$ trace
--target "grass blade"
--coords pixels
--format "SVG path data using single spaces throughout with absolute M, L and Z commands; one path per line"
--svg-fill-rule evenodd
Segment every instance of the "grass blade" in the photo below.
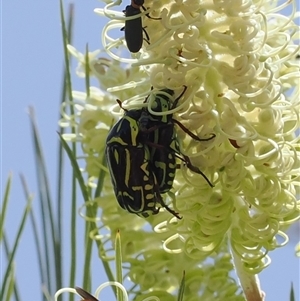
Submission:
M 46 277 L 45 279 L 46 271 L 45 262 L 44 262 L 42 249 L 41 242 L 37 229 L 39 229 L 33 210 L 31 210 L 29 214 L 30 221 L 31 221 L 34 239 L 36 251 L 37 251 L 38 263 L 39 270 L 41 283 L 46 283 Z M 20 177 L 22 184 L 26 200 L 30 198 L 30 194 L 26 182 L 25 178 L 21 173 Z M 42 298 L 44 297 L 43 295 Z
M 9 277 L 8 281 L 8 285 L 7 292 L 5 299 L 7 300 L 11 300 L 14 290 L 15 284 L 15 264 L 13 263 L 10 271 L 9 272 L 8 279 Z
M 58 233 L 58 237 L 60 242 L 62 238 L 62 198 L 63 184 L 64 186 L 63 179 L 63 173 L 64 175 L 63 169 L 64 163 L 63 148 L 60 142 L 58 144 L 58 156 L 57 179 L 57 211 Z M 70 3 L 69 7 L 69 11 L 68 15 L 69 17 L 68 28 L 67 33 L 68 31 L 68 41 L 72 42 L 71 41 L 72 38 L 73 20 L 74 5 Z M 64 67 L 63 76 L 63 86 L 61 94 L 61 98 L 60 105 L 66 100 L 67 96 L 67 81 L 66 79 L 67 73 Z M 65 132 L 64 127 L 59 127 L 58 130 L 61 135 Z M 59 113 L 59 119 L 63 118 L 62 117 L 61 113 Z
M 62 27 L 63 46 L 65 67 L 65 75 L 64 79 L 65 89 L 65 93 L 63 101 L 68 97 L 71 104 L 69 107 L 71 117 L 74 116 L 74 112 L 72 92 L 71 76 L 70 69 L 70 57 L 68 51 L 67 46 L 70 42 L 71 32 L 73 21 L 73 14 L 74 8 L 72 5 L 70 8 L 70 15 L 69 20 L 68 27 L 66 26 L 63 2 L 64 1 L 60 0 L 60 15 Z M 73 169 L 72 180 L 72 184 L 71 192 L 72 196 L 71 213 L 71 258 L 70 271 L 70 281 L 69 286 L 74 287 L 75 285 L 75 279 L 77 262 L 76 261 L 76 226 L 76 210 L 77 206 L 76 187 L 76 176 Z M 72 145 L 72 151 L 75 157 L 77 152 L 75 142 Z M 74 296 L 71 294 L 69 298 L 70 301 L 74 300 Z M 72 133 L 76 133 L 74 127 L 71 128 Z M 61 131 L 60 137 L 62 133 Z
M 118 231 L 116 235 L 115 244 L 116 262 L 116 281 L 122 284 L 123 282 L 122 263 L 122 256 L 121 245 L 121 241 L 120 232 Z M 123 292 L 118 288 L 117 289 L 117 299 L 118 301 L 122 301 L 124 300 L 123 296 Z
M 295 301 L 295 296 L 294 292 L 293 283 L 291 283 L 290 296 L 290 301 Z
M 73 173 L 77 180 L 85 203 L 90 201 L 90 197 L 89 192 L 86 186 L 76 159 L 73 152 L 67 143 L 59 133 L 59 135 L 62 145 L 68 156 L 72 165 Z M 86 238 L 85 245 L 86 247 L 85 252 L 84 277 L 84 281 L 83 285 L 86 289 L 90 289 L 90 269 L 91 251 L 92 241 L 89 236 L 91 229 L 90 223 L 95 224 L 92 228 L 96 228 L 96 224 L 91 222 L 87 222 L 86 229 Z M 96 217 L 97 211 L 95 211 L 96 207 L 91 210 L 90 205 L 87 209 L 87 215 L 91 217 L 94 216 Z M 76 217 L 76 210 L 74 215 L 73 213 L 71 218 Z
M 57 179 L 57 233 L 58 243 L 56 246 L 56 252 L 62 258 L 62 246 L 60 242 L 62 242 L 62 225 L 63 221 L 62 206 L 63 205 L 62 198 L 62 193 L 64 185 L 63 179 L 64 171 L 64 154 L 62 145 L 60 140 L 58 144 Z M 76 268 L 76 240 L 75 233 L 74 229 L 76 229 L 76 196 L 74 199 L 72 196 L 71 220 L 71 262 L 72 260 L 71 269 L 71 273 L 70 282 L 74 284 L 75 280 Z M 63 77 L 63 87 L 62 89 L 60 105 L 66 100 L 71 89 L 70 84 L 70 73 L 68 67 L 70 58 L 68 54 L 68 64 L 64 66 Z M 71 42 L 72 38 L 73 23 L 74 15 L 74 5 L 70 3 L 68 14 L 68 24 L 66 32 L 67 33 L 66 38 L 67 39 L 64 44 L 64 53 L 67 53 L 66 45 Z M 64 132 L 64 127 L 59 127 L 58 131 L 62 135 Z M 57 272 L 63 276 L 63 272 L 60 265 Z M 61 11 L 61 17 L 63 17 L 62 24 L 65 25 L 65 23 L 63 11 Z M 57 288 L 62 287 L 62 283 L 57 282 Z M 76 187 L 72 188 L 72 195 L 75 193 Z M 73 176 L 72 187 L 75 183 L 75 178 Z M 58 119 L 62 118 L 61 112 Z
M 7 209 L 7 207 L 9 199 L 10 192 L 11 186 L 12 177 L 13 176 L 9 175 L 5 188 L 4 196 L 3 198 L 2 205 L 0 213 L 0 243 L 2 240 L 3 232 L 5 217 Z
M 31 207 L 31 198 L 29 198 L 26 205 L 21 221 L 20 225 L 18 229 L 17 233 L 13 246 L 12 250 L 9 255 L 8 262 L 5 273 L 4 272 L 3 282 L 1 286 L 0 296 L 0 300 L 5 300 L 4 297 L 5 292 L 8 292 L 8 290 L 10 286 L 10 281 L 11 271 L 13 268 L 13 262 L 16 252 L 17 248 L 19 244 L 22 233 L 24 229 L 25 224 L 29 211 L 30 213 Z
M 10 278 L 9 280 L 8 291 L 6 295 L 6 299 L 9 300 L 10 300 L 11 296 L 10 291 L 12 283 L 14 284 L 13 289 L 15 301 L 19 301 L 20 299 L 19 291 L 18 290 L 14 272 L 15 270 L 15 266 L 13 263 L 13 270 L 12 268 L 13 275 L 12 272 L 9 276 Z M 6 257 L 9 258 L 9 254 L 10 254 L 8 242 L 7 237 L 5 233 L 3 233 L 3 241 L 5 253 Z
M 75 154 L 73 152 L 67 143 L 62 136 L 58 133 L 59 137 L 63 147 L 67 154 L 71 163 L 73 171 L 78 182 L 80 189 L 82 193 L 83 198 L 85 202 L 88 202 L 90 199 L 89 193 L 84 180 L 81 172 L 77 162 Z
M 179 301 L 183 301 L 184 292 L 185 286 L 185 271 L 183 271 L 183 275 L 179 290 L 178 295 L 178 296 L 177 300 Z

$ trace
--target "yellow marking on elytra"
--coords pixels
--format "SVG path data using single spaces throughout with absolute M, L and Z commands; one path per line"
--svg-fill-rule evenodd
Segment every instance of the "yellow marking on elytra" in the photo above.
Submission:
M 154 198 L 154 194 L 146 194 L 146 199 L 149 200 L 153 199 Z M 148 205 L 149 207 L 149 202 Z
M 152 190 L 153 189 L 153 185 L 149 184 L 145 184 L 147 185 L 144 185 L 145 190 Z
M 176 168 L 176 164 L 170 163 L 169 162 L 169 166 L 168 164 L 169 168 Z
M 119 164 L 119 154 L 117 150 L 115 149 L 114 148 L 114 153 L 113 154 L 117 164 Z
M 166 168 L 166 164 L 165 163 L 160 161 L 161 162 L 156 161 L 155 163 L 155 167 L 159 168 L 164 169 Z
M 144 162 L 146 163 L 143 163 L 140 167 L 143 172 L 147 175 L 149 175 L 149 171 L 147 167 L 148 167 L 148 162 Z
M 117 127 L 116 129 L 116 133 L 117 133 L 116 137 L 112 137 L 108 142 L 108 143 L 112 143 L 114 142 L 118 143 L 122 145 L 126 145 L 131 144 L 129 145 L 136 146 L 137 144 L 137 136 L 139 131 L 137 123 L 134 119 L 128 116 L 124 116 L 122 120 L 122 121 L 119 122 Z M 131 137 L 131 141 L 130 142 L 126 141 L 123 141 L 118 135 L 118 133 L 122 131 L 123 128 L 127 128 L 128 126 L 129 123 Z
M 129 198 L 132 200 L 134 199 L 128 192 L 124 191 L 120 191 L 118 194 L 118 196 L 121 196 Z
M 131 136 L 131 144 L 134 146 L 138 145 L 137 144 L 137 136 L 139 131 L 138 130 L 138 126 L 136 121 L 134 119 L 133 122 L 131 120 L 130 124 L 131 132 L 130 130 Z
M 150 202 L 146 204 L 149 206 L 147 207 L 155 207 L 156 202 L 155 204 L 155 202 Z
M 109 144 L 113 144 L 111 143 L 115 142 L 119 144 L 124 146 L 128 145 L 128 143 L 123 141 L 121 138 L 117 137 L 113 137 L 106 143 Z
M 138 210 L 133 210 L 131 206 L 129 205 L 131 204 L 126 204 L 128 208 L 129 207 L 133 212 L 139 213 L 137 212 L 142 212 L 145 205 L 144 198 L 144 192 L 142 187 L 140 186 L 133 186 L 132 189 L 134 191 L 139 191 L 140 193 L 140 198 L 139 198 L 141 202 L 140 207 L 140 209 Z
M 124 177 L 125 175 L 124 181 L 126 186 L 129 187 L 129 183 L 131 172 L 130 155 L 130 153 L 128 149 L 125 149 L 126 159 L 125 173 Z M 119 172 L 118 170 L 117 172 Z

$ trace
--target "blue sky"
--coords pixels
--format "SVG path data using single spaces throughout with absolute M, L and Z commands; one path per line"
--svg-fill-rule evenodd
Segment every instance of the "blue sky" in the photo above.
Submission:
M 56 180 L 57 136 L 58 106 L 60 99 L 61 81 L 63 66 L 63 53 L 58 1 L 35 1 L 31 0 L 23 1 L 10 0 L 1 2 L 2 22 L 2 83 L 1 87 L 2 123 L 1 136 L 2 140 L 1 157 L 1 179 L 2 191 L 9 173 L 13 172 L 13 183 L 6 230 L 9 236 L 14 237 L 25 205 L 25 201 L 18 175 L 22 173 L 26 178 L 30 191 L 37 195 L 36 178 L 31 135 L 28 113 L 28 107 L 33 105 L 42 141 L 53 195 L 55 191 Z M 299 300 L 299 259 L 294 258 L 294 247 L 297 241 L 295 233 L 293 238 L 287 247 L 271 253 L 273 263 L 261 274 L 261 284 L 267 295 L 266 301 L 282 301 L 287 300 L 291 281 L 293 281 L 296 289 L 297 300 Z M 19 288 L 23 300 L 40 300 L 40 287 L 36 253 L 34 247 L 31 224 L 27 222 L 25 232 L 21 242 L 21 246 L 17 253 L 16 270 Z M 91 51 L 101 47 L 100 40 L 101 28 L 105 19 L 96 15 L 92 10 L 103 5 L 94 0 L 76 1 L 75 8 L 74 46 L 83 53 L 87 42 Z M 107 278 L 101 270 L 101 262 L 99 266 L 97 274 L 93 277 L 100 281 L 94 283 L 93 290 Z M 1 254 L 0 269 L 0 279 L 6 266 L 5 257 Z M 83 80 L 77 80 L 73 82 L 76 89 L 83 89 Z M 69 262 L 66 254 L 66 271 L 69 272 Z M 66 203 L 64 208 L 67 215 L 70 205 Z M 78 285 L 81 286 L 81 277 L 78 277 Z M 122 3 L 120 11 L 128 4 Z M 33 205 L 37 209 L 37 198 Z M 83 264 L 84 258 L 79 257 Z

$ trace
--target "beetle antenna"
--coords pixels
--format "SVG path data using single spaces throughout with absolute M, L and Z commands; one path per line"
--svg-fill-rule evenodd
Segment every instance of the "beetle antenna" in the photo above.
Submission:
M 117 102 L 121 109 L 122 109 L 126 112 L 128 112 L 128 110 L 123 107 L 121 100 L 117 99 L 116 100 Z

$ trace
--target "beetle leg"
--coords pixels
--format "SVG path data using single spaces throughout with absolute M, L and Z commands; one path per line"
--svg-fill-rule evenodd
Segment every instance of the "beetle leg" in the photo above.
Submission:
M 192 164 L 189 157 L 181 153 L 178 154 L 178 151 L 175 150 L 170 148 L 166 148 L 165 146 L 149 142 L 146 142 L 147 145 L 155 148 L 165 150 L 166 152 L 173 153 L 176 157 L 177 158 L 183 161 L 189 169 L 196 173 L 200 174 L 206 180 L 210 187 L 214 187 L 214 186 L 207 177 L 200 169 L 193 165 Z M 176 168 L 180 169 L 180 165 L 176 165 Z M 183 158 L 180 156 L 181 154 L 183 157 Z
M 160 123 L 159 125 L 155 125 L 149 128 L 141 128 L 140 126 L 140 131 L 144 134 L 148 134 L 153 132 L 154 131 L 158 129 L 166 128 L 174 125 L 170 123 Z
M 170 213 L 176 217 L 176 218 L 181 219 L 182 219 L 182 217 L 178 215 L 178 213 L 173 210 L 166 205 L 163 200 L 160 194 L 159 193 L 158 191 L 158 201 L 161 205 L 164 208 Z
M 176 107 L 179 100 L 184 94 L 186 92 L 187 88 L 186 84 L 185 86 L 184 84 L 184 88 L 180 95 L 175 99 L 173 105 L 172 104 L 172 109 L 174 109 Z
M 180 159 L 181 160 L 186 164 L 187 168 L 188 168 L 194 172 L 200 174 L 206 180 L 210 187 L 214 187 L 214 186 L 207 177 L 200 169 L 193 165 L 192 164 L 189 157 L 183 154 L 181 154 L 183 157 L 184 158 L 180 157 L 176 152 L 175 154 L 176 158 Z M 177 170 L 178 168 L 179 170 L 180 166 L 178 163 L 176 166 Z
M 145 38 L 144 40 L 148 42 L 149 45 L 150 43 L 150 38 L 145 28 L 148 26 L 146 26 L 142 28 L 144 33 L 145 33 L 147 40 Z
M 163 18 L 159 18 L 151 17 L 148 12 L 147 14 L 144 14 L 150 19 L 156 20 L 160 20 Z M 146 11 L 148 10 L 142 5 L 143 10 Z
M 117 102 L 121 109 L 122 109 L 126 112 L 128 112 L 128 110 L 123 107 L 122 104 L 121 100 L 117 99 L 116 100 Z
M 141 216 L 147 218 L 150 216 L 148 212 L 140 212 L 135 214 L 137 214 L 137 215 L 141 217 Z M 152 208 L 152 215 L 155 215 L 159 213 L 160 208 Z
M 212 133 L 211 137 L 207 138 L 200 138 L 196 135 L 194 134 L 189 130 L 180 122 L 177 120 L 172 118 L 172 121 L 178 125 L 182 130 L 195 140 L 200 141 L 208 141 L 212 139 L 217 135 L 213 134 Z
M 183 218 L 179 216 L 178 213 L 177 213 L 166 205 L 163 200 L 160 193 L 158 183 L 157 183 L 155 175 L 154 174 L 155 180 L 155 187 L 154 187 L 158 200 L 158 201 L 162 207 L 166 209 L 166 210 L 177 218 L 180 219 L 181 219 Z
M 182 155 L 184 158 L 185 163 L 188 168 L 194 172 L 199 174 L 202 175 L 202 176 L 207 182 L 210 186 L 210 187 L 214 187 L 214 186 L 203 172 L 198 168 L 193 165 L 192 164 L 189 157 L 183 154 Z

